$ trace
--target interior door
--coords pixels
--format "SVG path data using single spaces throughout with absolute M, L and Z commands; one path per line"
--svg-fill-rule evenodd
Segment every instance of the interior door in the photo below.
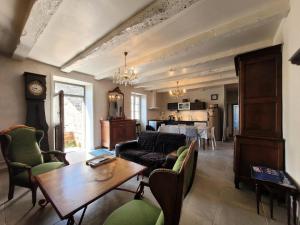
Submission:
M 63 91 L 59 91 L 54 97 L 54 106 L 55 114 L 54 112 L 55 118 L 54 117 L 55 130 L 55 150 L 64 151 L 64 93 Z

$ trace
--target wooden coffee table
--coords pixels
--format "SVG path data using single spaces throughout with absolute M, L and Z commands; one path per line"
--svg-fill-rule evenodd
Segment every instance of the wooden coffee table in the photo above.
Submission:
M 40 188 L 46 199 L 45 204 L 40 204 L 44 206 L 49 202 L 50 202 L 61 219 L 68 219 L 68 224 L 74 224 L 74 214 L 80 210 L 84 209 L 78 224 L 81 224 L 88 205 L 112 190 L 117 189 L 117 187 L 143 171 L 147 167 L 119 158 L 115 160 L 99 166 L 95 168 L 86 165 L 85 162 L 78 163 L 39 175 L 35 177 Z

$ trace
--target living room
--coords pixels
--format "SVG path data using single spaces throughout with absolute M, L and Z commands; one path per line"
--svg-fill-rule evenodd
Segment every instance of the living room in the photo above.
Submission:
M 299 113 L 300 34 L 297 23 L 300 19 L 300 5 L 298 0 L 230 0 L 225 2 L 218 0 L 115 0 L 111 1 L 99 0 L 12 0 L 0 2 L 0 140 L 1 144 L 0 165 L 0 224 L 150 224 L 244 224 L 300 224 L 299 211 L 300 156 L 298 151 L 297 132 L 300 128 Z M 276 183 L 259 177 L 259 173 L 279 174 L 282 182 Z M 278 200 L 278 204 L 273 204 L 273 198 Z

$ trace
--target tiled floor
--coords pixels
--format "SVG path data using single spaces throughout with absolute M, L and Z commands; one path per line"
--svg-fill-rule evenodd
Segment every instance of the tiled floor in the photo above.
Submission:
M 233 183 L 233 173 L 232 169 L 233 153 L 233 147 L 231 143 L 218 143 L 217 150 L 213 151 L 212 150 L 200 151 L 195 181 L 194 185 L 191 191 L 184 201 L 180 225 L 266 225 L 270 224 L 275 225 L 286 224 L 286 209 L 275 204 L 274 213 L 275 219 L 271 220 L 268 213 L 269 209 L 267 204 L 263 203 L 261 207 L 262 215 L 256 215 L 255 193 L 251 189 L 242 186 L 240 191 L 235 189 Z M 1 203 L 0 220 L 0 224 L 11 225 L 20 224 L 35 225 L 58 224 L 66 224 L 66 221 L 60 221 L 50 204 L 44 209 L 37 207 L 31 208 L 31 194 L 26 189 L 20 188 L 16 188 L 15 197 L 12 201 L 5 203 L 7 195 L 8 178 L 6 170 L 0 173 L 0 197 Z M 102 224 L 105 219 L 115 208 L 132 199 L 133 196 L 129 193 L 117 191 L 113 191 L 89 206 L 84 219 L 83 224 L 98 225 Z M 128 188 L 136 189 L 138 183 L 135 178 L 123 185 Z M 145 195 L 150 199 L 154 200 L 148 189 Z M 74 217 L 78 222 L 81 211 Z M 73 156 L 71 161 L 78 161 L 79 159 Z M 42 194 L 38 192 L 38 199 L 42 198 Z M 262 201 L 266 202 L 267 198 Z

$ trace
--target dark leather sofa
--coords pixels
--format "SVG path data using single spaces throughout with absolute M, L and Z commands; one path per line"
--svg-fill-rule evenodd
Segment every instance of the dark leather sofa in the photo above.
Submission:
M 116 145 L 116 155 L 125 159 L 144 165 L 148 167 L 146 174 L 157 168 L 163 167 L 166 162 L 167 155 L 173 151 L 177 150 L 181 146 L 185 145 L 186 136 L 182 134 L 178 134 L 162 133 L 154 131 L 146 131 L 142 132 L 137 140 L 120 143 Z

